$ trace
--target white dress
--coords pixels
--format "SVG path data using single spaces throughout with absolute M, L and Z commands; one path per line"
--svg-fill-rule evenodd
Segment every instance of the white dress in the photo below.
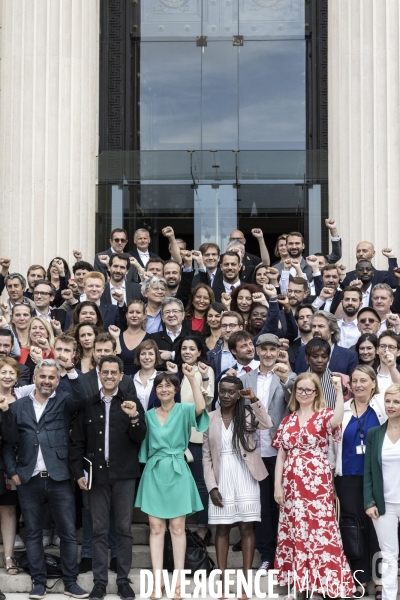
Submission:
M 261 521 L 261 513 L 260 492 L 259 483 L 254 479 L 245 462 L 239 459 L 233 449 L 232 443 L 233 431 L 233 423 L 231 422 L 228 430 L 222 422 L 221 441 L 220 470 L 218 489 L 222 497 L 223 508 L 215 506 L 209 498 L 209 516 L 208 520 L 209 524 L 233 524 L 237 522 L 244 522 Z

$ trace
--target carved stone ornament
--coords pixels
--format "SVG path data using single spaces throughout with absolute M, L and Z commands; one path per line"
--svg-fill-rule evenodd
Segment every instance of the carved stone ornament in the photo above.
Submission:
M 278 9 L 283 8 L 283 0 L 253 0 L 254 3 L 258 6 L 263 8 L 267 8 Z
M 165 7 L 170 8 L 180 8 L 187 4 L 190 1 L 188 0 L 160 0 L 160 1 Z

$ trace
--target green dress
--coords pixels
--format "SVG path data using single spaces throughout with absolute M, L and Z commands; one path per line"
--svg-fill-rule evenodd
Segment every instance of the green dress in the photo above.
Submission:
M 197 418 L 194 404 L 182 402 L 175 404 L 163 425 L 161 425 L 154 409 L 149 410 L 146 414 L 147 433 L 139 452 L 139 461 L 146 463 L 139 485 L 135 506 L 140 507 L 142 511 L 152 516 L 164 519 L 169 519 L 192 514 L 204 509 L 194 480 L 189 467 L 184 458 L 184 453 L 188 445 L 192 427 L 201 432 L 207 431 L 209 424 L 209 417 L 206 410 Z

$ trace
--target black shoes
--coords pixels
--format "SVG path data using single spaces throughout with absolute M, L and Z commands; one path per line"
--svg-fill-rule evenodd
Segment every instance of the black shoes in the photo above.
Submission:
M 89 600 L 103 600 L 106 594 L 106 586 L 99 582 L 96 582 L 89 596 Z
M 118 585 L 118 595 L 121 599 L 122 600 L 134 600 L 135 596 L 135 593 L 127 581 L 123 583 Z
M 44 597 L 46 593 L 46 589 L 44 585 L 40 584 L 36 584 L 32 589 L 29 594 L 29 598 L 33 600 L 42 600 Z
M 92 571 L 92 558 L 86 557 L 82 557 L 80 562 L 79 565 L 79 573 L 81 574 L 86 573 Z

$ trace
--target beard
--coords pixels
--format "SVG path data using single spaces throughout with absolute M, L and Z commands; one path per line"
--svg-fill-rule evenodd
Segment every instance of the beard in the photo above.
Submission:
M 343 306 L 343 312 L 349 317 L 353 317 L 358 314 L 358 309 L 357 309 L 354 307 L 348 307 L 344 308 Z

